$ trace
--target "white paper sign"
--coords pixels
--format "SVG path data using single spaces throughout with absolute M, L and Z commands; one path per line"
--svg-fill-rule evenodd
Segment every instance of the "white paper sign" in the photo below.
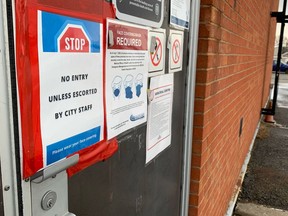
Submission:
M 107 126 L 108 140 L 127 130 L 146 122 L 147 118 L 147 88 L 148 66 L 148 30 L 147 28 L 109 19 L 107 21 L 107 34 L 108 42 L 106 54 L 106 106 Z
M 103 73 L 102 24 L 46 12 L 38 11 L 38 37 L 39 63 L 40 109 L 41 133 L 43 149 L 43 157 L 44 167 L 64 158 L 69 155 L 103 140 L 104 115 L 103 100 Z
M 186 29 L 190 28 L 189 27 L 190 11 L 190 0 L 171 0 L 170 3 L 170 24 L 171 24 L 179 28 Z
M 157 76 L 150 79 L 149 97 L 148 112 L 147 128 L 146 149 L 146 164 L 154 158 L 166 148 L 171 144 L 171 134 L 172 116 L 173 96 L 173 92 L 174 78 L 173 74 L 167 74 L 165 75 Z
M 150 29 L 149 34 L 149 44 L 148 48 L 150 49 L 149 52 L 149 77 L 154 76 L 162 74 L 164 74 L 165 70 L 165 61 L 166 41 L 166 30 L 164 29 Z
M 183 31 L 171 30 L 170 29 L 169 42 L 170 42 L 169 47 L 169 73 L 173 72 L 177 72 L 182 70 L 183 56 L 183 43 L 184 33 Z

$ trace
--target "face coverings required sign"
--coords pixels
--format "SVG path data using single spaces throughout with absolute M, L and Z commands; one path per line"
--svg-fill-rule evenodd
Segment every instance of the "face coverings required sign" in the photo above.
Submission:
M 148 50 L 147 46 L 148 40 L 148 29 L 144 27 L 133 25 L 123 22 L 107 19 L 107 39 L 108 41 L 106 55 L 106 104 L 107 126 L 107 133 L 108 139 L 112 138 L 125 131 L 146 122 L 147 116 L 147 88 L 148 66 Z

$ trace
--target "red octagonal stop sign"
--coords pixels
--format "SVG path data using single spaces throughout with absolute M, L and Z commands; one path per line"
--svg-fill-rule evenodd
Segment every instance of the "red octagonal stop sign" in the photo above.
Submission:
M 82 27 L 83 26 L 67 25 L 65 29 L 63 31 L 58 38 L 58 43 L 59 51 L 62 52 L 89 52 L 90 50 L 90 41 L 88 37 Z

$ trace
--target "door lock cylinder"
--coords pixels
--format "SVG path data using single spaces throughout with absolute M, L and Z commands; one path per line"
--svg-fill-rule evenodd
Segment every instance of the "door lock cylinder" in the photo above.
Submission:
M 51 209 L 55 204 L 57 200 L 57 196 L 56 192 L 52 191 L 47 191 L 49 192 L 46 192 L 42 198 L 41 203 L 41 205 L 42 209 L 47 211 Z

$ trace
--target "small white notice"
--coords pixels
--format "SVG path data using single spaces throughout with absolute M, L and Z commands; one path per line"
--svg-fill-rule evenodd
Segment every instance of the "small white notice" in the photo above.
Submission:
M 183 31 L 171 30 L 170 29 L 169 42 L 169 73 L 173 72 L 177 72 L 182 70 L 183 56 L 183 41 L 184 33 Z
M 162 74 L 164 74 L 165 70 L 165 60 L 166 40 L 166 30 L 164 29 L 151 29 L 149 32 L 149 59 L 149 76 L 154 76 Z
M 190 10 L 190 0 L 171 0 L 170 3 L 170 24 L 178 28 L 187 29 L 189 28 Z
M 173 74 L 167 74 L 165 75 L 157 76 L 150 78 L 150 87 L 148 95 L 149 104 L 148 105 L 147 135 L 146 148 L 146 164 L 148 163 L 171 144 L 171 133 L 172 117 L 173 95 L 173 86 L 174 78 Z
M 146 122 L 147 118 L 147 88 L 148 66 L 148 28 L 110 19 L 107 19 L 107 37 L 108 41 L 106 53 L 106 106 L 107 130 L 108 140 L 127 130 Z

